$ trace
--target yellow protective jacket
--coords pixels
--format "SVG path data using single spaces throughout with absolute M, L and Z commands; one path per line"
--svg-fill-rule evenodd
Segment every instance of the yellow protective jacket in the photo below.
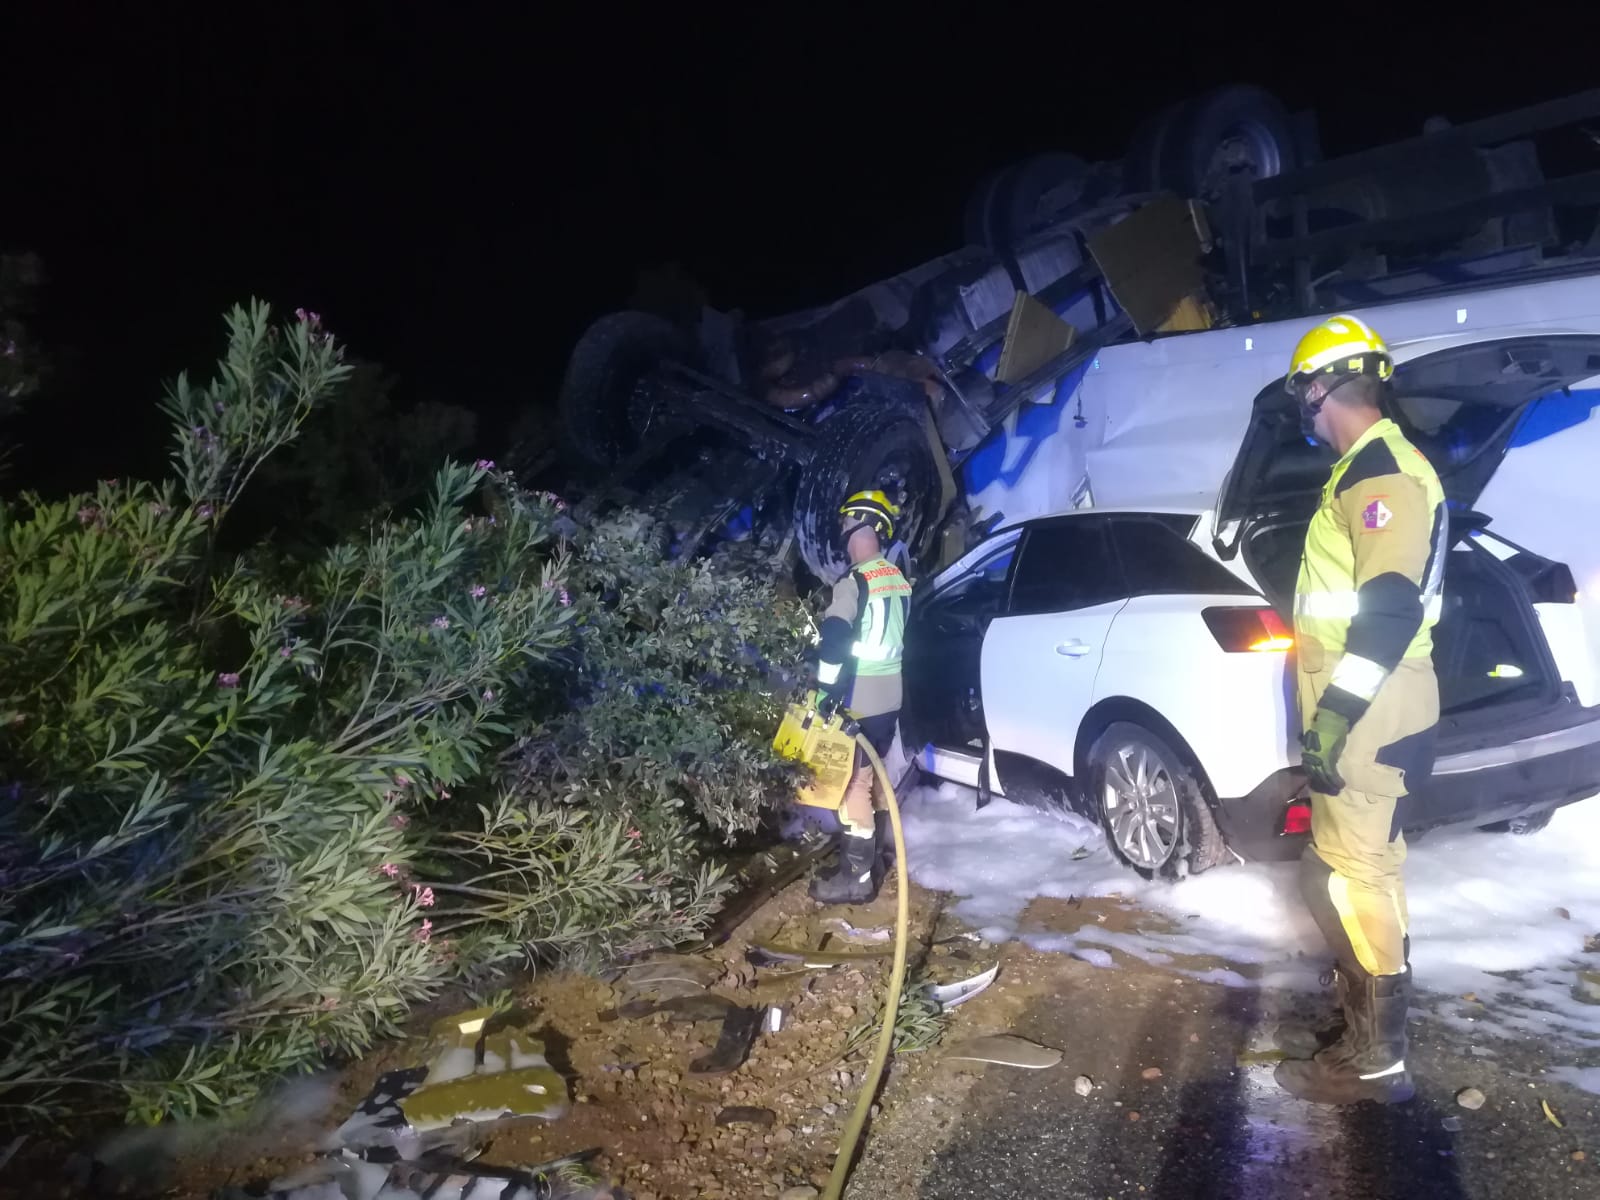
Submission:
M 1389 419 L 1381 419 L 1362 436 L 1334 466 L 1308 530 L 1295 599 L 1295 637 L 1301 672 L 1326 681 L 1317 702 L 1355 722 L 1364 714 L 1388 676 L 1403 659 L 1431 657 L 1433 628 L 1441 615 L 1443 574 L 1449 538 L 1445 497 L 1434 468 Z M 1312 712 L 1302 712 L 1303 722 L 1310 723 Z

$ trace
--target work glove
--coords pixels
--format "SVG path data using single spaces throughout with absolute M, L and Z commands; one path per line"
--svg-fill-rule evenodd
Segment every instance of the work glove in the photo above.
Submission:
M 1337 769 L 1352 723 L 1339 713 L 1320 707 L 1315 713 L 1310 726 L 1302 735 L 1302 764 L 1314 793 L 1336 796 L 1346 785 Z

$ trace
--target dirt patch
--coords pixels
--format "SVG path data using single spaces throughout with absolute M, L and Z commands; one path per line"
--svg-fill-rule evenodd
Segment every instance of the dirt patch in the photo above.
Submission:
M 803 880 L 784 889 L 744 922 L 723 945 L 705 955 L 721 972 L 710 992 L 741 1006 L 780 1011 L 778 1028 L 765 1023 L 744 1065 L 724 1075 L 697 1076 L 689 1065 L 716 1045 L 721 1023 L 662 1013 L 631 1019 L 615 1012 L 625 994 L 600 978 L 571 972 L 543 973 L 514 989 L 514 1002 L 528 1013 L 553 1065 L 569 1079 L 572 1109 L 557 1122 L 525 1123 L 498 1133 L 482 1158 L 488 1164 L 524 1167 L 576 1152 L 598 1150 L 593 1169 L 636 1200 L 738 1200 L 779 1195 L 789 1187 L 824 1187 L 842 1131 L 859 1091 L 890 964 L 887 957 L 812 970 L 796 962 L 756 968 L 745 953 L 756 939 L 807 949 L 888 949 L 895 908 L 893 884 L 870 906 L 823 908 L 808 899 Z M 342 1121 L 384 1072 L 416 1065 L 430 1021 L 462 1004 L 453 1001 L 418 1014 L 409 1041 L 387 1044 L 323 1083 L 309 1111 L 263 1113 L 248 1132 L 186 1127 L 179 1137 L 149 1142 L 137 1171 L 124 1161 L 89 1178 L 84 1157 L 63 1172 L 66 1156 L 38 1146 L 31 1158 L 29 1196 L 121 1195 L 200 1199 L 225 1186 L 255 1186 L 315 1158 L 319 1141 Z M 1002 960 L 1000 982 L 949 1015 L 944 1041 L 1006 1030 L 1049 984 L 1027 954 L 975 942 L 943 914 L 943 897 L 912 889 L 912 954 L 921 980 L 947 982 L 972 976 Z M 953 1097 L 981 1068 L 941 1064 L 936 1049 L 897 1055 L 879 1102 L 888 1110 L 933 1096 Z

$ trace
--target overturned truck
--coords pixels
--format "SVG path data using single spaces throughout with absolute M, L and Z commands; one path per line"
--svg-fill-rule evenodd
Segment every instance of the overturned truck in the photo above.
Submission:
M 751 322 L 707 308 L 693 321 L 630 310 L 601 317 L 580 339 L 568 364 L 559 399 L 565 465 L 582 470 L 591 496 L 664 487 L 677 496 L 679 549 L 692 554 L 717 538 L 755 538 L 827 581 L 845 568 L 832 536 L 839 497 L 863 488 L 882 488 L 903 507 L 899 548 L 914 571 L 928 571 L 959 554 L 999 513 L 982 511 L 987 475 L 1006 469 L 1005 433 L 1037 405 L 1065 407 L 1100 349 L 1113 343 L 1305 315 L 1498 279 L 1594 268 L 1600 171 L 1551 176 L 1549 167 L 1596 156 L 1579 122 L 1600 117 L 1600 90 L 1458 127 L 1434 118 L 1419 137 L 1339 159 L 1322 161 L 1311 114 L 1293 115 L 1261 88 L 1236 85 L 1176 105 L 1144 122 L 1120 162 L 1091 164 L 1066 153 L 1039 154 L 981 180 L 967 206 L 963 247 L 821 308 Z

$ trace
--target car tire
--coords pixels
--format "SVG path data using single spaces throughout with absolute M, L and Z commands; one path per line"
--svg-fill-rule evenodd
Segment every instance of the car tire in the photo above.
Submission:
M 1209 869 L 1227 859 L 1227 847 L 1208 804 L 1201 772 L 1188 755 L 1179 752 L 1162 736 L 1132 722 L 1114 722 L 1097 737 L 1087 754 L 1088 796 L 1113 854 L 1147 879 L 1177 879 Z
M 882 488 L 903 508 L 895 539 L 904 542 L 914 562 L 922 560 L 931 544 L 938 514 L 934 512 L 939 492 L 939 473 L 920 410 L 909 404 L 872 394 L 870 387 L 818 424 L 818 449 L 801 476 L 795 499 L 794 528 L 798 549 L 808 568 L 826 583 L 842 577 L 849 565 L 837 538 L 839 505 L 850 495 L 863 489 Z
M 1550 823 L 1555 809 L 1548 809 L 1541 812 L 1526 814 L 1482 827 L 1485 832 L 1507 833 L 1518 836 L 1527 836 L 1543 830 Z
M 574 462 L 596 473 L 614 467 L 639 446 L 633 410 L 634 389 L 640 378 L 663 361 L 693 362 L 696 357 L 687 337 L 669 321 L 649 313 L 624 311 L 601 316 L 584 333 L 571 353 L 558 396 L 562 447 Z

